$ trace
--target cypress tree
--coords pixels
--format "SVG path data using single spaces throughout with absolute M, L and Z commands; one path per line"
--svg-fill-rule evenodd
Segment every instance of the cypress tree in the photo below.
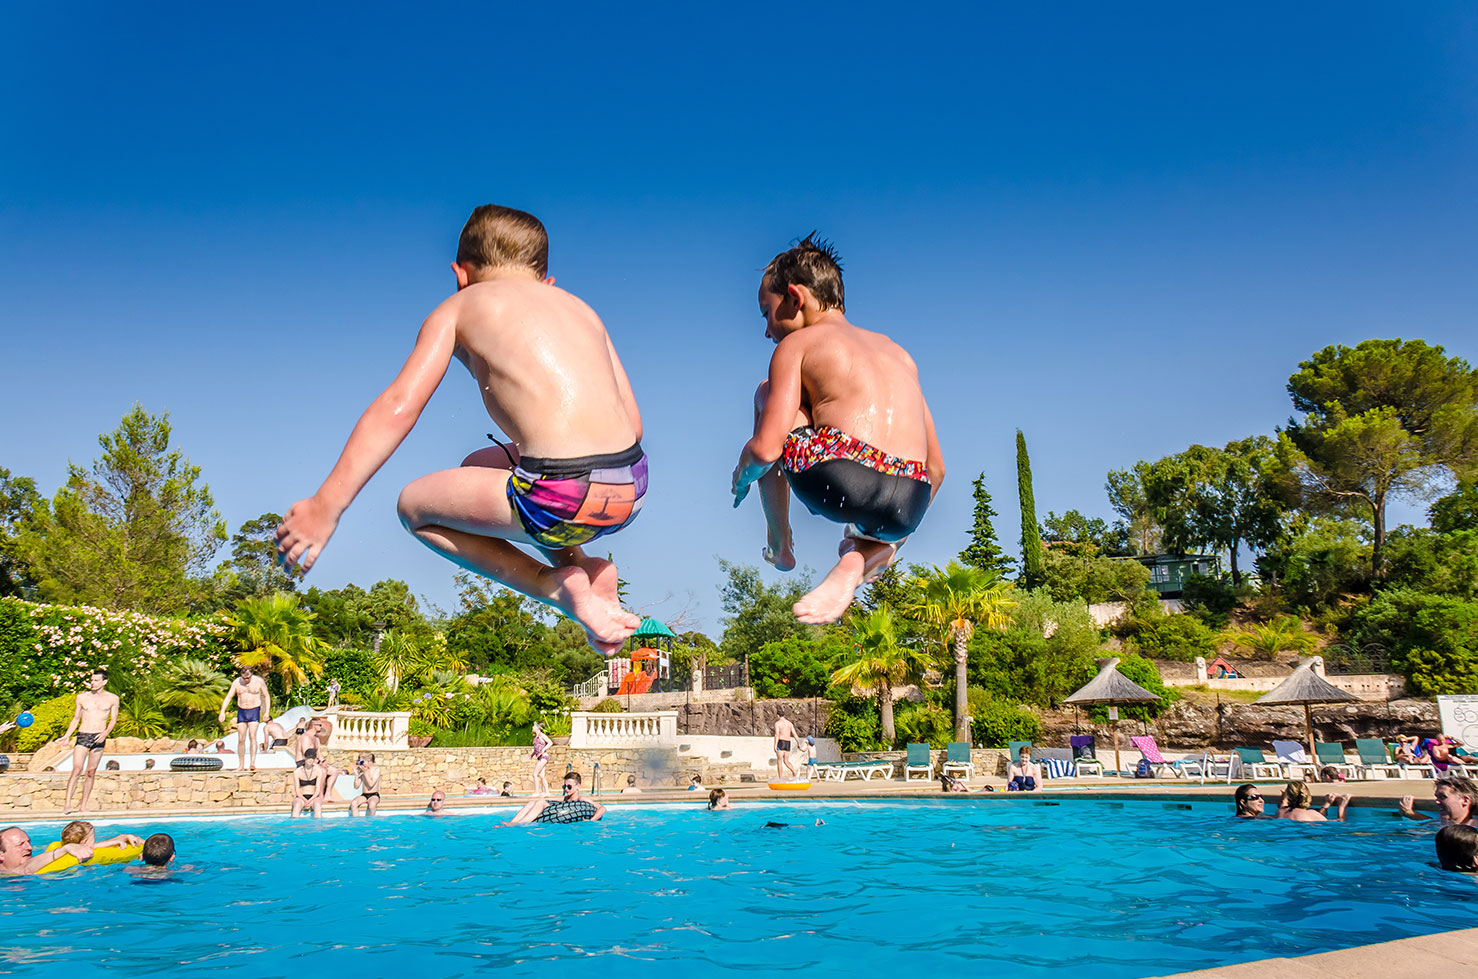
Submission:
M 984 474 L 982 473 L 973 481 L 974 512 L 969 544 L 958 554 L 962 563 L 984 571 L 1008 574 L 1014 565 L 1013 559 L 1003 551 L 999 544 L 992 520 L 997 514 L 991 505 L 991 497 L 984 484 Z
M 1034 493 L 1029 458 L 1023 433 L 1018 429 L 1016 434 L 1018 486 L 1021 514 L 1021 572 L 1018 578 L 1019 584 L 1026 588 L 1038 587 L 1045 580 L 1044 559 L 1035 510 Z

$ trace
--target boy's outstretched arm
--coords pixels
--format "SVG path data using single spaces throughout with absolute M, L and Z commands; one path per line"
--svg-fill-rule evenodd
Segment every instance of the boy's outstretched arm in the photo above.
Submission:
M 304 574 L 311 568 L 335 530 L 342 513 L 408 434 L 448 369 L 456 343 L 456 316 L 449 300 L 430 315 L 422 326 L 414 348 L 395 380 L 370 404 L 357 423 L 332 471 L 314 496 L 292 504 L 276 533 L 278 560 L 289 572 L 299 565 Z
M 643 432 L 640 414 L 631 384 L 608 333 L 606 343 L 617 387 L 630 423 L 633 428 L 638 442 L 642 439 Z
M 787 435 L 793 426 L 801 406 L 802 386 L 801 375 L 802 355 L 800 343 L 801 337 L 797 334 L 785 338 L 776 348 L 770 364 L 768 391 L 753 437 L 746 442 L 732 477 L 731 490 L 735 498 L 734 507 L 739 506 L 752 484 L 770 470 L 781 457 Z

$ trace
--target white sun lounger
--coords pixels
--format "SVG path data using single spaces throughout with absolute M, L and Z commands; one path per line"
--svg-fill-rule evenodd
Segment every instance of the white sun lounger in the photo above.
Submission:
M 818 762 L 816 766 L 820 777 L 827 780 L 844 781 L 851 774 L 867 782 L 875 775 L 885 780 L 894 778 L 894 763 L 886 760 L 877 761 L 858 761 Z

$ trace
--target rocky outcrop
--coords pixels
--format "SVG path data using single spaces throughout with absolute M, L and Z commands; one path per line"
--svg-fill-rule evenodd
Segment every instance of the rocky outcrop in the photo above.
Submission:
M 1121 721 L 1119 728 L 1121 739 L 1146 731 L 1155 735 L 1158 745 L 1185 752 L 1210 747 L 1225 750 L 1239 746 L 1267 746 L 1273 739 L 1305 740 L 1305 716 L 1302 707 L 1272 707 L 1226 700 L 1219 703 L 1180 701 L 1147 726 L 1132 720 Z M 1426 700 L 1399 700 L 1385 703 L 1364 702 L 1313 707 L 1315 735 L 1319 741 L 1351 743 L 1356 738 L 1392 738 L 1399 733 L 1434 735 L 1441 728 L 1435 703 Z M 1043 744 L 1065 744 L 1067 736 L 1078 731 L 1096 734 L 1102 743 L 1108 743 L 1109 727 L 1089 725 L 1085 720 L 1075 726 L 1071 711 L 1043 713 Z
M 678 734 L 707 735 L 768 736 L 772 734 L 779 713 L 783 709 L 801 737 L 823 734 L 830 706 L 826 699 L 766 700 L 746 702 L 694 703 L 678 708 Z

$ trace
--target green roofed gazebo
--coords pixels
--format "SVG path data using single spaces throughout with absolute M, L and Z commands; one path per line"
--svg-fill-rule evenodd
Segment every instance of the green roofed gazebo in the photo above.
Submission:
M 675 633 L 663 623 L 655 618 L 648 617 L 643 619 L 639 626 L 632 636 L 633 641 L 653 637 L 661 637 L 671 639 L 676 638 Z

